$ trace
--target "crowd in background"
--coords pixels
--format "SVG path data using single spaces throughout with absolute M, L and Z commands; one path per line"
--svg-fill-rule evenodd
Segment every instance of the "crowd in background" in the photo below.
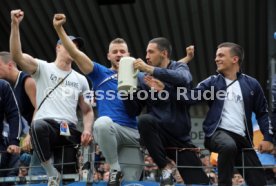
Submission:
M 110 166 L 105 160 L 97 144 L 95 148 L 96 149 L 94 153 L 90 155 L 93 155 L 95 160 L 93 170 L 93 181 L 96 182 L 103 181 L 107 182 L 109 178 L 110 170 Z M 144 156 L 144 168 L 143 173 L 141 176 L 141 181 L 149 181 L 160 182 L 161 175 L 161 171 L 156 165 L 150 155 L 146 152 Z M 218 183 L 217 166 L 213 165 L 210 159 L 210 154 L 205 151 L 199 154 L 202 164 L 204 170 L 210 179 L 212 185 L 217 185 Z M 18 184 L 24 184 L 29 183 L 23 177 L 28 176 L 28 172 L 31 158 L 30 154 L 23 152 L 20 157 L 20 163 L 18 169 L 18 176 L 22 179 Z M 79 155 L 78 160 L 79 158 L 78 164 L 75 164 L 76 170 L 76 174 L 79 174 L 80 180 L 82 179 L 85 170 L 89 168 L 90 170 L 90 162 L 83 162 L 83 155 Z M 244 179 L 240 173 L 236 169 L 232 179 L 232 186 L 246 186 Z M 174 182 L 177 184 L 185 184 L 185 183 L 178 171 L 174 175 Z M 276 167 L 273 168 L 274 178 L 276 181 Z M 89 164 L 88 166 L 84 164 Z M 86 156 L 89 156 L 87 153 Z

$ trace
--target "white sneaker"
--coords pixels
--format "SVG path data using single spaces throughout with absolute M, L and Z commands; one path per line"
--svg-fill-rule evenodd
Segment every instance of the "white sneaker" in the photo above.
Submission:
M 173 170 L 169 169 L 163 169 L 162 172 L 162 174 L 160 182 L 160 186 L 173 186 L 174 184 L 173 175 L 172 177 Z
M 59 186 L 60 184 L 60 182 L 61 176 L 59 172 L 58 173 L 56 177 L 53 176 L 48 178 L 48 186 Z

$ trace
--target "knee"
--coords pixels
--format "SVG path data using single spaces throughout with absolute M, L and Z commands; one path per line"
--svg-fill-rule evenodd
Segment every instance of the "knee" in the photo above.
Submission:
M 44 134 L 47 129 L 48 125 L 48 123 L 47 123 L 43 120 L 37 120 L 33 122 L 31 126 L 31 128 L 32 132 L 39 133 L 44 132 Z
M 106 116 L 101 116 L 103 117 L 98 118 L 95 122 L 93 127 L 94 131 L 103 131 L 108 130 L 111 126 L 113 122 L 112 119 Z
M 232 143 L 228 143 L 230 144 L 224 144 L 226 145 L 222 146 L 221 151 L 223 153 L 231 156 L 236 154 L 237 152 L 237 148 L 236 144 Z
M 145 132 L 150 130 L 150 128 L 154 128 L 155 123 L 156 125 L 155 119 L 154 117 L 148 114 L 143 114 L 145 115 L 140 116 L 138 120 L 138 128 L 139 132 Z

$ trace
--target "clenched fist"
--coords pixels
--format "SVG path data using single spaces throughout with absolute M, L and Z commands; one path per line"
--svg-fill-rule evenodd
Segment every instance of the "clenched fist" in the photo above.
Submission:
M 14 23 L 19 24 L 22 20 L 24 16 L 24 12 L 19 9 L 15 10 L 12 10 L 11 13 L 11 19 L 12 23 Z
M 190 60 L 192 60 L 194 56 L 194 47 L 195 46 L 191 45 L 190 46 L 186 48 L 186 52 L 187 56 Z
M 60 27 L 66 22 L 66 16 L 63 14 L 55 14 L 53 20 L 53 24 L 55 28 Z

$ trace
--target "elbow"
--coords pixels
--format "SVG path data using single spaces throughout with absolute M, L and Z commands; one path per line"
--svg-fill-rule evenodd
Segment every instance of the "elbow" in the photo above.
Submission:
M 23 54 L 19 52 L 11 52 L 11 56 L 13 61 L 17 64 L 21 64 L 23 60 Z
M 77 49 L 77 48 L 74 47 L 71 51 L 69 51 L 70 56 L 75 60 L 78 58 L 79 52 Z

